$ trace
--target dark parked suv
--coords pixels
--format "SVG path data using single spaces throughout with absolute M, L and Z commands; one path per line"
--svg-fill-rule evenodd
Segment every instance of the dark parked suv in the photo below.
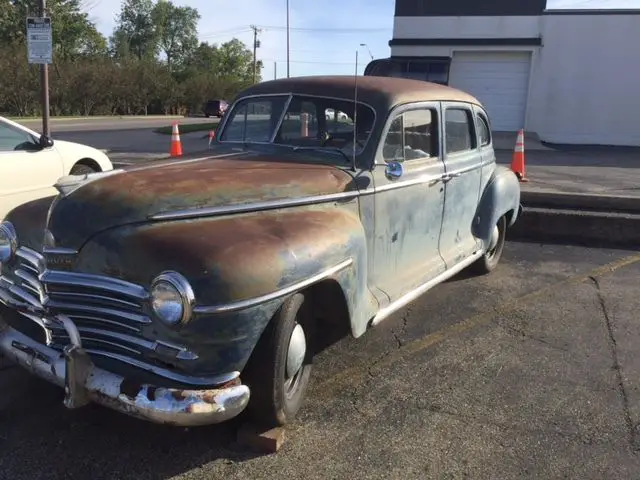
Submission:
M 204 108 L 204 113 L 207 118 L 212 116 L 216 116 L 221 118 L 227 109 L 229 104 L 224 100 L 209 100 L 206 104 Z

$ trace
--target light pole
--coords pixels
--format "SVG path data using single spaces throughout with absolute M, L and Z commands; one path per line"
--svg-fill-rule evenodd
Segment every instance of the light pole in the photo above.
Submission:
M 287 78 L 291 77 L 290 76 L 290 24 L 289 17 L 290 19 L 289 4 L 289 0 L 286 0 L 286 28 L 287 62 Z
M 371 52 L 371 51 L 366 43 L 361 43 L 360 46 L 366 48 L 373 62 L 374 58 Z

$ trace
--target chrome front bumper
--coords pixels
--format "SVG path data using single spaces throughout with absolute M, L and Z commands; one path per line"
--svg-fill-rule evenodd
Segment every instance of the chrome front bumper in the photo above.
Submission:
M 60 324 L 67 332 L 71 340 L 62 353 L 37 342 L 9 326 L 0 318 L 0 350 L 7 358 L 47 381 L 64 388 L 65 392 L 65 405 L 69 408 L 78 408 L 92 401 L 135 417 L 157 423 L 181 426 L 196 426 L 220 423 L 235 417 L 245 409 L 249 400 L 250 392 L 248 387 L 239 383 L 239 373 L 234 380 L 205 390 L 184 390 L 141 384 L 128 393 L 122 391 L 124 377 L 117 375 L 95 366 L 82 347 L 79 333 L 73 322 L 67 316 L 59 315 L 47 320 Z

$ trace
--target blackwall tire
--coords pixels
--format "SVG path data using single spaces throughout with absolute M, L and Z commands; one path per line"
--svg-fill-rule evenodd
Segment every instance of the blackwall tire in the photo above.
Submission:
M 268 427 L 284 426 L 293 422 L 304 401 L 309 383 L 312 369 L 313 343 L 315 324 L 304 295 L 297 292 L 280 307 L 263 333 L 242 375 L 243 382 L 249 386 L 251 394 L 247 411 L 254 421 Z M 305 341 L 304 356 L 299 355 L 295 361 L 288 361 L 289 350 L 294 354 L 301 345 L 301 330 Z M 297 365 L 299 359 L 302 364 L 293 376 L 287 365 Z

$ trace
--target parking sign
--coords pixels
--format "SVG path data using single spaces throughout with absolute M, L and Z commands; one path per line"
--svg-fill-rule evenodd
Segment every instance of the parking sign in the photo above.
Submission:
M 53 54 L 51 20 L 49 17 L 27 17 L 27 34 L 28 56 L 28 62 L 34 64 L 48 64 L 52 63 L 52 58 Z

